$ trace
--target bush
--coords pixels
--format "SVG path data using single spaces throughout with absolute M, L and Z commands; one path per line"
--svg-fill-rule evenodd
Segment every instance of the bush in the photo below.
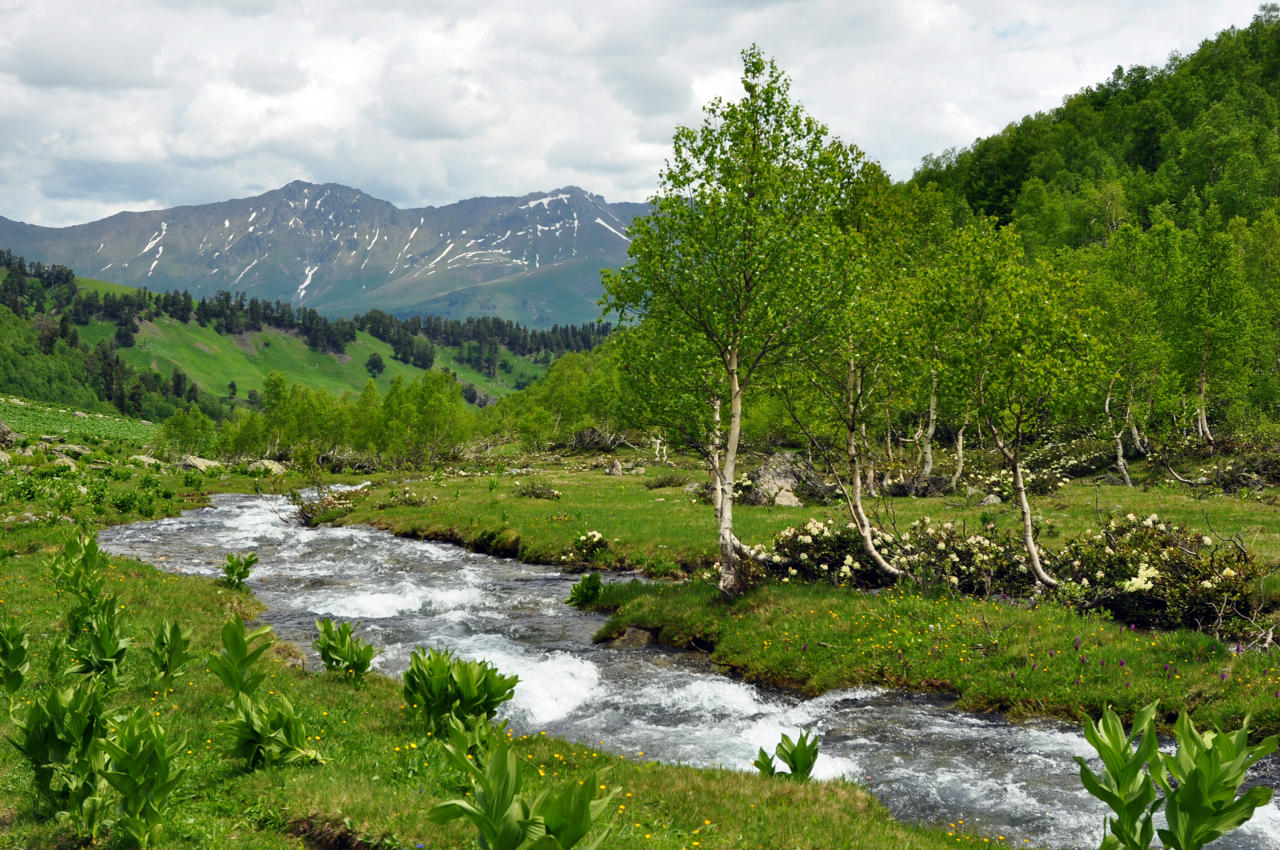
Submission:
M 664 473 L 653 478 L 647 479 L 644 483 L 645 488 L 651 490 L 675 487 L 684 487 L 690 480 L 688 476 L 680 473 Z
M 527 480 L 523 482 L 516 482 L 513 492 L 517 497 L 548 500 L 558 500 L 562 497 L 562 493 L 544 482 L 535 480 Z
M 573 549 L 574 555 L 583 560 L 589 560 L 609 549 L 609 541 L 599 531 L 589 530 L 580 535 L 575 539 Z
M 899 537 L 875 529 L 871 532 L 881 555 L 890 563 L 918 581 L 981 597 L 996 595 L 1025 596 L 1035 591 L 1035 580 L 1025 565 L 1025 550 L 1019 537 L 990 525 L 975 534 L 951 523 L 937 524 L 927 517 L 915 522 Z M 761 554 L 768 573 L 783 580 L 829 581 L 835 584 L 878 588 L 893 583 L 867 556 L 861 536 L 851 522 L 845 525 L 811 518 L 803 527 L 785 529 L 775 537 L 773 554 Z
M 430 649 L 424 654 L 416 648 L 411 655 L 409 666 L 403 676 L 403 696 L 410 710 L 422 715 L 433 734 L 448 728 L 450 718 L 456 718 L 464 724 L 477 719 L 491 720 L 500 704 L 512 698 L 519 677 L 503 675 L 486 661 L 467 661 L 456 657 L 451 650 Z
M 245 759 L 247 769 L 251 770 L 275 764 L 317 764 L 325 762 L 323 757 L 315 750 L 307 746 L 309 739 L 304 726 L 290 702 L 282 695 L 277 696 L 272 704 L 265 703 L 246 693 L 236 693 L 233 703 L 234 717 L 219 724 L 231 734 L 234 740 L 232 750 L 234 756 Z
M 1152 514 L 1143 520 L 1130 513 L 1124 517 L 1110 517 L 1098 532 L 1071 539 L 1049 562 L 1049 567 L 1065 580 L 1059 590 L 1077 609 L 1103 609 L 1120 621 L 1144 627 L 1171 628 L 1186 627 L 1219 634 L 1240 633 L 1257 610 L 1254 592 L 1265 572 L 1249 558 L 1242 546 L 1213 544 L 1213 540 Z
M 569 605 L 582 609 L 594 604 L 600 597 L 602 590 L 602 584 L 599 572 L 592 572 L 585 575 L 573 585 L 566 601 Z

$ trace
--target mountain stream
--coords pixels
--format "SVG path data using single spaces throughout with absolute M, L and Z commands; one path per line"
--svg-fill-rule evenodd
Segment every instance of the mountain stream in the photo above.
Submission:
M 549 568 L 471 553 L 454 546 L 404 539 L 366 527 L 302 528 L 287 500 L 274 496 L 214 495 L 211 507 L 184 512 L 181 516 L 105 529 L 99 536 L 103 549 L 175 572 L 219 576 L 227 552 L 256 552 L 260 559 L 249 581 L 277 635 L 309 650 L 318 616 L 362 621 L 360 636 L 385 649 L 374 663 L 383 674 L 400 675 L 414 647 L 450 647 L 465 657 L 486 659 L 521 680 L 503 715 L 521 732 L 540 731 L 598 745 L 631 758 L 748 770 L 760 746 L 771 751 L 781 735 L 817 725 L 823 743 L 815 777 L 848 776 L 872 790 L 900 819 L 941 826 L 963 819 L 967 830 L 1006 837 L 1010 846 L 1097 847 L 1105 808 L 1083 791 L 1072 756 L 1094 754 L 1075 726 L 1049 721 L 1011 723 L 999 717 L 952 711 L 945 696 L 909 694 L 867 687 L 836 691 L 808 700 L 742 683 L 715 671 L 702 654 L 649 646 L 623 650 L 590 642 L 604 618 L 577 611 L 562 603 L 575 579 Z M 1212 846 L 1237 850 L 1280 850 L 1280 810 L 1274 801 L 1258 811 L 1246 827 Z M 1280 787 L 1280 765 L 1269 759 L 1256 781 Z

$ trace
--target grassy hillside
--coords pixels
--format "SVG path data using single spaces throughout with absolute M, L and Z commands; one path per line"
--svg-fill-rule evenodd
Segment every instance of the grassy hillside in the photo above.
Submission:
M 386 369 L 376 380 L 383 391 L 396 376 L 414 377 L 422 371 L 392 359 L 391 347 L 361 332 L 342 356 L 311 351 L 299 335 L 273 329 L 230 336 L 219 335 L 210 327 L 181 323 L 169 317 L 162 317 L 153 322 L 143 322 L 134 347 L 118 349 L 121 358 L 134 367 L 153 368 L 166 373 L 178 367 L 204 389 L 219 395 L 226 395 L 228 382 L 236 381 L 238 394 L 243 395 L 250 389 L 261 389 L 266 373 L 279 369 L 293 381 L 339 394 L 347 391 L 358 392 L 370 376 L 364 365 L 371 353 L 378 353 L 383 359 Z M 92 344 L 115 335 L 114 323 L 95 322 L 80 330 L 81 338 Z
M 234 380 L 241 397 L 251 389 L 261 389 L 266 373 L 279 370 L 292 381 L 338 394 L 361 391 L 369 375 L 364 365 L 373 352 L 381 356 L 386 370 L 375 380 L 383 392 L 397 376 L 413 379 L 422 370 L 393 359 L 391 346 L 361 331 L 342 356 L 312 351 L 298 334 L 276 329 L 226 336 L 194 323 L 185 324 L 165 315 L 153 322 L 142 322 L 133 347 L 118 349 L 120 357 L 134 368 L 152 368 L 167 374 L 177 366 L 206 391 L 225 396 L 228 383 Z M 526 383 L 546 373 L 546 367 L 503 350 L 497 379 L 490 379 L 471 367 L 457 361 L 457 347 L 437 347 L 436 367 L 450 369 L 464 382 L 473 384 L 486 395 L 500 397 L 514 392 L 517 383 Z M 116 326 L 111 322 L 95 321 L 78 330 L 81 339 L 92 345 L 115 336 Z M 81 289 L 116 294 L 132 291 L 129 287 L 80 277 L 76 283 Z

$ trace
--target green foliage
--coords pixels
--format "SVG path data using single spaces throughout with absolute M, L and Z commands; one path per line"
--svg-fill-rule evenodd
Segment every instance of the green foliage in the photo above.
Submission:
M 309 739 L 304 725 L 291 704 L 283 695 L 279 695 L 269 702 L 259 700 L 248 693 L 240 692 L 235 694 L 232 704 L 234 716 L 219 723 L 220 728 L 231 734 L 233 741 L 231 752 L 235 757 L 244 759 L 248 770 L 279 764 L 320 764 L 325 760 L 316 750 L 308 745 Z
M 430 649 L 425 653 L 415 648 L 403 677 L 403 697 L 410 709 L 424 719 L 430 731 L 438 733 L 447 728 L 451 717 L 465 722 L 473 718 L 491 719 L 501 704 L 512 698 L 519 677 L 503 675 L 486 661 L 468 661 L 456 657 L 451 650 Z
M 815 730 L 804 731 L 793 741 L 785 732 L 775 749 L 775 754 L 788 769 L 789 773 L 779 774 L 773 757 L 761 748 L 753 764 L 761 775 L 766 777 L 779 776 L 798 782 L 808 781 L 817 758 L 820 742 Z
M 163 810 L 187 772 L 177 766 L 177 760 L 185 744 L 181 739 L 171 739 L 146 708 L 141 706 L 125 718 L 116 720 L 100 744 L 108 760 L 101 776 L 118 794 L 115 806 L 119 814 L 112 826 L 121 830 L 141 849 L 159 844 L 164 832 Z
M 331 619 L 325 618 L 314 622 L 319 633 L 312 646 L 319 654 L 327 670 L 337 672 L 358 682 L 370 668 L 373 658 L 380 653 L 380 649 L 354 636 L 353 629 L 359 627 L 359 623 L 344 622 L 335 627 Z
M 572 587 L 566 601 L 570 605 L 582 609 L 587 608 L 599 600 L 602 590 L 602 584 L 599 572 L 591 572 L 582 576 Z
M 145 649 L 156 675 L 163 681 L 169 681 L 178 676 L 197 655 L 191 648 L 192 629 L 183 626 L 176 620 L 165 620 L 156 627 L 151 645 Z
M 524 784 L 524 765 L 518 761 L 508 742 L 500 739 L 481 767 L 468 750 L 455 739 L 444 746 L 449 762 L 469 779 L 475 792 L 467 798 L 450 800 L 433 806 L 426 817 L 436 824 L 461 818 L 470 821 L 477 831 L 479 844 L 483 850 L 566 850 L 578 846 L 609 805 L 617 790 L 597 800 L 595 795 L 600 775 L 592 770 L 582 781 L 569 783 L 558 792 L 546 790 L 531 799 L 520 793 Z M 607 828 L 591 842 L 581 846 L 583 850 L 597 850 L 610 833 Z
M 1237 797 L 1248 768 L 1260 759 L 1276 751 L 1278 739 L 1273 735 L 1252 748 L 1248 743 L 1248 717 L 1241 727 L 1233 732 L 1198 732 L 1184 711 L 1174 728 L 1178 746 L 1176 754 L 1158 753 L 1160 770 L 1153 770 L 1154 777 L 1166 798 L 1165 812 L 1170 827 L 1156 830 L 1161 839 L 1176 850 L 1197 850 L 1248 821 L 1257 807 L 1265 805 L 1272 797 L 1272 789 L 1256 785 Z
M 81 630 L 71 635 L 68 641 L 68 646 L 73 656 L 73 662 L 66 673 L 100 677 L 109 687 L 116 682 L 128 647 L 132 645 L 132 640 L 124 634 L 125 628 L 121 611 L 115 596 L 103 596 L 99 604 L 85 617 Z
M 234 553 L 228 553 L 223 567 L 224 583 L 234 590 L 243 590 L 247 587 L 246 582 L 252 569 L 258 562 L 258 556 L 251 552 L 243 555 L 238 555 Z
M 1198 732 L 1184 711 L 1175 727 L 1177 751 L 1171 755 L 1159 752 L 1153 721 L 1157 703 L 1151 703 L 1137 712 L 1131 731 L 1127 735 L 1116 713 L 1108 708 L 1098 722 L 1085 722 L 1084 734 L 1103 762 L 1102 776 L 1096 775 L 1083 758 L 1076 757 L 1084 787 L 1114 812 L 1104 820 L 1103 850 L 1149 850 L 1155 832 L 1171 850 L 1197 850 L 1248 821 L 1257 807 L 1269 801 L 1272 790 L 1256 786 L 1237 797 L 1248 767 L 1277 748 L 1275 735 L 1250 748 L 1248 744 L 1248 718 L 1235 733 Z M 1169 827 L 1155 830 L 1152 816 L 1164 806 Z M 1164 793 L 1157 798 L 1156 786 Z
M 512 492 L 519 498 L 539 499 L 552 501 L 559 500 L 563 494 L 545 482 L 534 479 L 516 482 Z
M 644 483 L 645 488 L 650 490 L 677 487 L 682 487 L 691 481 L 686 474 L 674 473 L 666 473 L 647 479 Z
M 209 669 L 236 695 L 251 695 L 265 677 L 265 672 L 251 669 L 254 663 L 270 645 L 270 626 L 262 626 L 249 633 L 240 617 L 232 617 L 221 629 L 222 650 L 209 656 Z
M 1238 545 L 1214 545 L 1212 538 L 1190 533 L 1187 528 L 1153 514 L 1141 519 L 1130 513 L 1123 517 L 1109 517 L 1097 531 L 1068 540 L 1052 559 L 1058 571 L 1072 582 L 1061 587 L 1062 595 L 1081 609 L 1104 608 L 1120 621 L 1146 627 L 1198 629 L 1215 634 L 1236 635 L 1247 629 L 1257 613 L 1259 584 L 1266 572 Z
M 574 539 L 573 550 L 576 557 L 585 560 L 591 560 L 606 551 L 609 547 L 609 540 L 597 530 L 592 529 L 585 532 Z
M 28 650 L 28 629 L 14 617 L 0 624 L 0 686 L 11 699 L 20 688 L 29 669 Z
M 42 699 L 32 701 L 24 714 L 13 718 L 16 734 L 8 738 L 33 771 L 34 779 L 31 787 L 35 795 L 37 812 L 46 818 L 60 812 L 68 812 L 92 837 L 101 823 L 103 807 L 102 775 L 106 767 L 105 756 L 98 742 L 106 733 L 107 718 L 105 711 L 103 686 L 95 680 L 84 678 L 69 688 L 49 690 Z

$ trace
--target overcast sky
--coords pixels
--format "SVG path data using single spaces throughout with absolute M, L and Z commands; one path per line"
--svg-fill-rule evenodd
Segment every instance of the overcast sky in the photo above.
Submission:
M 291 0 L 0 0 L 0 216 L 57 227 L 117 213 L 250 196 L 297 179 L 348 184 L 402 207 L 440 205 L 479 195 L 517 195 L 575 184 L 613 200 L 642 200 L 653 191 L 676 124 L 698 124 L 702 104 L 715 95 L 739 96 L 740 49 L 756 42 L 792 76 L 794 97 L 840 136 L 853 141 L 899 179 L 909 177 L 924 155 L 971 142 L 1108 76 L 1117 65 L 1164 64 L 1171 51 L 1186 53 L 1225 27 L 1249 25 L 1257 0 L 1023 0 L 794 0 L 653 0 L 619 3 L 603 0 Z

